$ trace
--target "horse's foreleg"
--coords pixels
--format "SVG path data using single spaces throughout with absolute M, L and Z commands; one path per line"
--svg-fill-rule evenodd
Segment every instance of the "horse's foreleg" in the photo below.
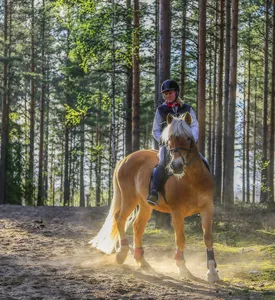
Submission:
M 207 269 L 208 267 L 207 278 L 210 283 L 211 282 L 219 281 L 219 277 L 216 268 L 216 263 L 214 255 L 213 244 L 212 220 L 213 216 L 213 207 L 206 209 L 201 213 L 202 222 L 203 236 L 204 240 L 207 250 Z
M 152 212 L 152 208 L 141 204 L 139 210 L 138 215 L 135 221 L 133 226 L 134 236 L 134 247 L 135 245 L 134 252 L 134 257 L 138 266 L 143 269 L 151 269 L 150 265 L 147 263 L 144 257 L 144 251 L 142 245 L 142 239 L 143 235 L 146 225 L 150 218 Z
M 172 219 L 175 232 L 175 240 L 177 248 L 175 255 L 176 265 L 177 263 L 178 268 L 178 272 L 179 276 L 187 278 L 192 278 L 193 276 L 192 275 L 187 268 L 185 263 L 184 254 L 185 241 L 184 228 L 184 219 L 182 215 L 178 212 L 172 212 Z

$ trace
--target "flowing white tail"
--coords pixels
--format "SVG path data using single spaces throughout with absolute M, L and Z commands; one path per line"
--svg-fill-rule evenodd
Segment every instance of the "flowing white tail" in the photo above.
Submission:
M 113 185 L 114 193 L 110 209 L 105 221 L 102 227 L 98 233 L 89 243 L 93 247 L 107 254 L 111 254 L 115 248 L 119 239 L 119 233 L 116 220 L 119 215 L 121 207 L 122 202 L 122 198 L 120 189 L 117 180 L 117 171 L 122 161 L 120 161 L 117 165 L 114 172 Z M 126 223 L 125 232 L 131 223 L 132 224 L 136 216 L 135 211 L 130 217 Z

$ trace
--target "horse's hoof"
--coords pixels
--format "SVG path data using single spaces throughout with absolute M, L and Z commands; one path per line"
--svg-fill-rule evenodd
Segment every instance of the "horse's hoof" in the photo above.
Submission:
M 123 264 L 126 258 L 129 251 L 129 246 L 121 246 L 116 255 L 116 262 L 119 264 Z
M 146 260 L 142 257 L 142 259 L 140 260 L 136 260 L 137 265 L 141 271 L 143 271 L 147 273 L 154 274 L 156 274 L 156 272 Z
M 179 270 L 179 271 L 178 273 L 181 278 L 192 279 L 194 279 L 194 277 L 190 272 L 189 270 Z
M 194 279 L 194 277 L 190 272 L 186 266 L 184 261 L 177 261 L 178 269 L 178 275 L 182 278 L 190 279 Z
M 209 269 L 207 273 L 207 278 L 208 282 L 212 283 L 214 282 L 218 282 L 220 280 L 219 277 L 218 273 L 216 269 L 216 264 L 214 260 L 210 260 L 209 259 L 208 264 Z
M 220 279 L 217 271 L 215 270 L 210 272 L 209 270 L 207 273 L 207 278 L 208 282 L 210 282 L 211 283 L 220 281 Z
M 150 271 L 153 270 L 149 263 L 143 258 L 141 260 L 137 261 L 136 260 L 138 267 L 139 265 L 139 268 L 146 271 Z

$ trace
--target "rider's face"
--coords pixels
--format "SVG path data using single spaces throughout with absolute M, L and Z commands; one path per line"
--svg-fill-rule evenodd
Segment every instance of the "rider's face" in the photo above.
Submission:
M 170 90 L 172 91 L 166 91 L 163 93 L 165 100 L 169 103 L 171 103 L 175 101 L 176 99 L 176 91 L 174 90 Z

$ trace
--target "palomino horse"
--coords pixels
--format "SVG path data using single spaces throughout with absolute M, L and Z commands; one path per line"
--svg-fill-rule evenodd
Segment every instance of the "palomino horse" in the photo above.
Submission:
M 91 246 L 105 253 L 110 254 L 119 242 L 116 257 L 117 263 L 122 264 L 125 260 L 129 251 L 129 244 L 125 232 L 130 223 L 133 222 L 134 244 L 134 258 L 139 266 L 146 269 L 150 268 L 144 257 L 144 251 L 142 247 L 142 237 L 147 223 L 150 218 L 153 208 L 161 212 L 171 213 L 177 249 L 175 255 L 176 262 L 180 276 L 192 278 L 191 274 L 185 265 L 184 254 L 185 241 L 184 230 L 184 218 L 200 212 L 203 231 L 203 236 L 207 251 L 208 280 L 212 282 L 219 280 L 214 257 L 213 246 L 212 221 L 213 213 L 213 195 L 214 185 L 212 177 L 201 158 L 189 126 L 192 120 L 189 112 L 182 118 L 174 118 L 170 114 L 167 118 L 167 125 L 162 134 L 162 140 L 169 147 L 171 155 L 170 168 L 174 175 L 169 178 L 165 185 L 166 202 L 161 195 L 160 203 L 152 208 L 147 202 L 148 186 L 152 172 L 158 161 L 156 150 L 143 150 L 132 153 L 118 163 L 115 169 L 113 178 L 114 194 L 109 213 L 98 235 L 90 241 Z M 138 205 L 139 209 L 134 221 L 132 213 Z

